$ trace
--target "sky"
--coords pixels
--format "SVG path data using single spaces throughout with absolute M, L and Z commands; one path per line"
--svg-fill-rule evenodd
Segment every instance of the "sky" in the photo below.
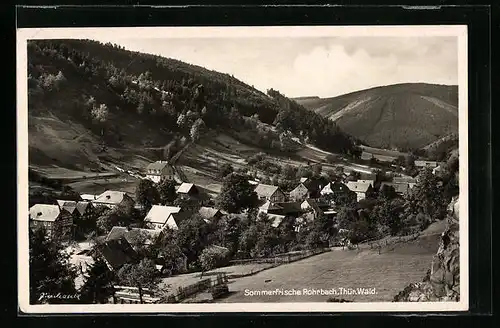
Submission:
M 441 84 L 458 84 L 458 46 L 457 37 L 447 36 L 398 37 L 376 36 L 351 36 L 347 37 L 262 37 L 236 38 L 160 38 L 100 39 L 99 41 L 117 43 L 130 50 L 145 52 L 179 60 L 228 74 L 264 92 L 271 87 L 289 97 L 309 96 L 332 97 L 377 86 L 411 82 L 419 82 Z

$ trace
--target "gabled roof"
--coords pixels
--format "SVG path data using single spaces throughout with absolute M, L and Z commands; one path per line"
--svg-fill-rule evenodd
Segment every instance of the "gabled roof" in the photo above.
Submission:
M 341 182 L 335 181 L 327 184 L 322 188 L 322 192 L 323 190 L 327 190 L 329 188 L 333 192 L 337 192 L 344 191 L 348 190 L 348 189 L 347 185 Z
M 133 249 L 129 242 L 123 237 L 116 239 L 106 241 L 102 244 L 98 246 L 98 250 L 112 269 L 117 270 L 125 264 L 134 262 L 138 260 L 138 256 L 137 252 Z
M 120 204 L 124 199 L 127 196 L 125 192 L 119 191 L 107 190 L 96 198 L 93 202 L 107 204 L 116 205 Z
M 150 163 L 147 167 L 146 169 L 149 170 L 160 170 L 160 171 L 164 169 L 165 167 L 169 166 L 169 163 L 166 161 L 155 161 L 157 162 Z
M 91 206 L 91 203 L 88 201 L 80 201 L 76 203 L 76 209 L 80 215 L 83 215 L 86 211 L 89 206 Z
M 323 178 L 318 178 L 314 179 L 310 179 L 302 184 L 310 191 L 319 191 L 319 189 L 323 187 L 328 183 L 327 179 Z
M 279 190 L 279 188 L 278 186 L 262 184 L 258 184 L 254 191 L 256 192 L 259 198 L 261 197 L 265 197 L 267 198 L 272 196 L 275 192 Z
M 179 228 L 183 221 L 187 220 L 191 217 L 191 213 L 187 212 L 180 212 L 176 213 L 172 213 L 166 223 L 167 226 L 173 229 L 175 229 Z
M 146 244 L 151 244 L 154 240 L 160 233 L 160 231 L 152 229 L 132 228 L 130 229 L 126 227 L 114 226 L 108 234 L 106 238 L 106 241 L 118 239 L 124 237 L 131 245 L 135 245 L 143 243 Z
M 29 211 L 30 215 L 30 218 L 34 220 L 41 221 L 53 222 L 59 217 L 60 213 L 60 209 L 58 205 L 40 204 L 36 204 L 31 207 Z
M 74 212 L 77 206 L 77 202 L 75 201 L 61 200 L 57 200 L 57 202 L 61 210 L 65 210 L 71 214 Z
M 191 183 L 183 183 L 177 188 L 176 192 L 179 193 L 184 193 L 186 194 L 196 189 L 195 185 Z
M 167 220 L 172 213 L 177 213 L 181 211 L 181 207 L 171 206 L 153 205 L 149 212 L 147 214 L 144 220 L 144 222 L 156 223 L 160 224 L 164 224 L 168 221 Z
M 221 213 L 220 212 L 218 209 L 210 207 L 201 207 L 198 212 L 202 218 L 203 217 L 205 219 L 212 219 L 217 213 Z
M 302 177 L 301 179 L 300 177 L 300 183 L 303 183 L 309 180 L 310 179 L 306 177 Z
M 371 186 L 371 184 L 369 183 L 363 183 L 351 181 L 350 180 L 347 184 L 348 189 L 354 192 L 366 192 Z

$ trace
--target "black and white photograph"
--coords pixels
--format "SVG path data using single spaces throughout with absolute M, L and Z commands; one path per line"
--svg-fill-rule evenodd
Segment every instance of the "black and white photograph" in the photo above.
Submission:
M 399 26 L 59 28 L 18 29 L 18 223 L 19 307 L 24 313 L 91 312 L 243 312 L 444 311 L 468 309 L 468 244 L 467 65 L 467 29 L 463 26 L 414 26 Z

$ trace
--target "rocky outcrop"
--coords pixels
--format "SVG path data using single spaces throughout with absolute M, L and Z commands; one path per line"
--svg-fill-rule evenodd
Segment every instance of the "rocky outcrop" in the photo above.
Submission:
M 442 233 L 439 248 L 433 259 L 431 267 L 423 281 L 409 285 L 394 298 L 395 302 L 455 301 L 459 301 L 460 293 L 460 280 L 459 241 L 459 204 L 457 195 L 450 203 L 448 207 L 447 225 L 446 230 Z

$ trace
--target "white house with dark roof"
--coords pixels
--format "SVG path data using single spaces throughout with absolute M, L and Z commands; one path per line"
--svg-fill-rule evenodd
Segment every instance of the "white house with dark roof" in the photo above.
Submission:
M 262 184 L 258 184 L 254 190 L 256 193 L 259 199 L 266 199 L 272 202 L 285 202 L 285 194 L 280 189 L 278 186 Z
M 150 210 L 147 214 L 144 220 L 144 223 L 154 229 L 162 230 L 166 226 L 168 221 L 170 217 L 174 214 L 180 213 L 182 209 L 180 207 L 174 206 L 153 205 Z M 170 221 L 170 227 L 175 226 Z
M 119 205 L 134 205 L 134 200 L 128 195 L 124 192 L 120 191 L 107 190 L 96 198 L 96 199 L 91 202 L 96 206 L 104 206 L 109 208 L 113 208 Z
M 146 168 L 146 178 L 158 184 L 163 178 L 173 180 L 175 179 L 175 173 L 173 167 L 166 161 L 157 161 L 149 164 Z
M 367 195 L 368 194 L 373 191 L 373 188 L 371 184 L 367 182 L 361 183 L 363 182 L 358 182 L 350 181 L 347 183 L 347 187 L 352 191 L 356 193 L 358 203 L 361 200 L 365 199 Z
M 33 228 L 44 227 L 49 237 L 67 240 L 72 237 L 73 227 L 73 221 L 72 214 L 67 211 L 60 209 L 59 205 L 43 204 L 34 204 L 29 210 L 30 227 Z

